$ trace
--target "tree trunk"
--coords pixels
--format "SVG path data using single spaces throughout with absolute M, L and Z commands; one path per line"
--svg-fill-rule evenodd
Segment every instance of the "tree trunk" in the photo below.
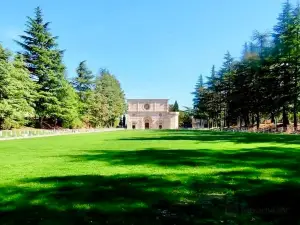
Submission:
M 4 119 L 2 116 L 0 119 L 0 129 L 3 129 Z
M 251 126 L 254 127 L 255 120 L 254 115 L 253 113 L 251 116 L 251 124 L 252 122 Z
M 275 123 L 275 116 L 273 112 L 271 114 L 271 123 Z
M 240 114 L 239 119 L 239 126 L 241 130 L 242 128 L 242 116 Z
M 259 129 L 260 125 L 260 115 L 258 112 L 256 115 L 256 125 L 257 131 Z
M 224 122 L 224 126 L 225 128 L 227 124 L 226 123 L 226 111 L 224 109 L 224 119 L 223 117 Z
M 298 124 L 297 126 L 298 119 L 297 117 L 298 111 L 297 113 L 298 109 L 298 70 L 299 72 L 298 68 L 299 54 L 297 54 L 296 57 L 296 63 L 295 80 L 294 85 L 295 91 L 294 89 L 295 94 L 294 101 L 294 131 L 297 131 Z M 296 32 L 297 36 L 296 39 L 299 44 L 299 26 L 298 25 Z M 296 52 L 299 52 L 299 45 L 298 43 L 296 49 Z
M 293 115 L 294 127 L 294 131 L 297 131 L 297 101 L 295 98 L 294 103 Z
M 227 125 L 229 129 L 231 125 L 231 123 L 229 117 L 227 117 Z
M 247 127 L 247 129 L 250 123 L 249 118 L 249 114 L 247 113 L 244 114 L 244 119 L 245 127 Z
M 43 120 L 44 118 L 43 117 L 39 117 L 39 126 L 42 130 L 43 126 Z
M 282 113 L 283 117 L 283 128 L 285 132 L 287 130 L 287 126 L 289 123 L 288 117 L 287 114 L 286 107 L 284 104 Z

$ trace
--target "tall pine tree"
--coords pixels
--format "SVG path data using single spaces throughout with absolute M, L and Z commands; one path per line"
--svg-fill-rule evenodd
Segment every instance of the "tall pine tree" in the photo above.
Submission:
M 72 81 L 72 84 L 77 93 L 79 97 L 79 106 L 78 106 L 81 119 L 86 125 L 90 125 L 90 117 L 88 113 L 90 105 L 89 104 L 89 99 L 91 96 L 94 86 L 95 82 L 94 77 L 91 70 L 89 70 L 86 64 L 86 61 L 82 61 L 81 63 L 80 61 L 78 68 L 76 69 L 77 75 Z
M 278 50 L 276 56 L 278 71 L 277 69 L 278 78 L 281 82 L 280 91 L 280 103 L 282 106 L 282 116 L 283 126 L 285 130 L 289 123 L 288 114 L 288 106 L 292 96 L 288 94 L 292 87 L 292 83 L 291 80 L 292 76 L 290 68 L 291 62 L 291 51 L 294 47 L 292 42 L 292 38 L 291 31 L 289 28 L 292 21 L 292 7 L 291 3 L 287 0 L 284 4 L 282 13 L 279 15 L 277 24 L 274 28 L 274 35 L 273 33 L 275 44 Z
M 35 102 L 35 108 L 40 127 L 43 127 L 45 120 L 53 125 L 56 125 L 58 121 L 63 119 L 63 114 L 65 111 L 63 102 L 65 91 L 64 83 L 66 82 L 65 73 L 65 67 L 62 62 L 63 51 L 59 50 L 56 42 L 57 38 L 50 33 L 49 26 L 50 22 L 44 22 L 41 8 L 37 7 L 35 10 L 35 14 L 34 18 L 29 17 L 26 26 L 25 35 L 20 36 L 21 40 L 16 42 L 25 50 L 22 53 L 26 62 L 26 66 L 30 72 L 32 79 L 37 83 L 37 98 Z
M 72 82 L 73 86 L 77 92 L 79 96 L 82 101 L 85 101 L 87 96 L 86 96 L 88 92 L 89 92 L 92 90 L 94 83 L 94 75 L 93 75 L 91 70 L 89 70 L 86 64 L 86 61 L 82 61 L 81 63 L 80 61 L 78 68 L 76 69 L 77 75 L 73 80 Z

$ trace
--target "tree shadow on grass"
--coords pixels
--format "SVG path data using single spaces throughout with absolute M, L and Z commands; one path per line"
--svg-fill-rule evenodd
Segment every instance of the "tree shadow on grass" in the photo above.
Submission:
M 118 150 L 95 150 L 87 151 L 83 154 L 77 155 L 67 155 L 62 157 L 68 157 L 72 162 L 83 161 L 96 161 L 108 163 L 112 165 L 139 165 L 160 166 L 164 168 L 179 168 L 183 166 L 185 167 L 198 168 L 200 169 L 204 167 L 231 169 L 229 168 L 249 167 L 255 169 L 278 169 L 287 174 L 293 174 L 293 178 L 300 177 L 300 155 L 297 148 L 285 147 L 259 147 L 251 149 L 232 150 L 222 151 L 215 151 L 207 149 L 194 150 L 172 149 L 162 149 L 150 148 L 138 151 Z
M 293 144 L 300 144 L 300 135 L 275 134 L 262 134 L 258 133 L 236 132 L 227 132 L 205 131 L 183 130 L 168 130 L 166 131 L 151 131 L 149 137 L 146 136 L 125 138 L 119 139 L 123 141 L 126 140 L 151 141 L 156 140 L 161 141 L 165 140 L 169 141 L 186 140 L 191 140 L 205 142 L 223 142 L 246 143 L 270 143 Z
M 116 150 L 102 150 L 86 151 L 80 155 L 67 155 L 72 163 L 89 161 L 103 162 L 107 163 L 112 166 L 117 165 L 148 165 L 162 169 L 167 167 L 179 169 L 177 173 L 171 179 L 167 176 L 141 175 L 126 174 L 111 176 L 104 176 L 92 175 L 43 177 L 21 180 L 18 186 L 8 186 L 0 188 L 0 224 L 10 225 L 21 224 L 37 224 L 41 225 L 58 224 L 131 224 L 237 224 L 241 225 L 256 224 L 264 225 L 277 224 L 285 224 L 292 225 L 300 223 L 298 205 L 300 200 L 299 171 L 299 156 L 297 148 L 285 147 L 258 147 L 260 148 L 222 151 L 214 151 L 207 149 L 196 150 L 172 149 L 149 149 L 138 151 Z M 203 167 L 217 169 L 211 173 L 194 175 L 182 172 L 181 167 L 203 169 Z M 270 179 L 261 175 L 275 169 Z
M 239 151 L 181 150 L 152 149 L 137 151 L 86 151 L 90 154 L 72 156 L 73 163 L 92 160 L 109 163 L 113 165 L 126 165 L 179 166 L 196 167 L 200 170 L 203 165 L 208 167 L 221 169 L 208 174 L 201 174 L 196 175 L 185 173 L 178 168 L 179 173 L 174 175 L 172 180 L 165 175 L 140 175 L 126 174 L 111 176 L 88 175 L 76 176 L 39 177 L 34 179 L 21 180 L 19 187 L 0 187 L 0 224 L 113 224 L 248 224 L 296 224 L 300 222 L 297 209 L 300 198 L 299 173 L 298 169 L 296 149 L 290 148 L 261 148 L 259 149 L 244 149 Z M 261 174 L 266 169 L 276 169 L 280 171 L 272 178 L 281 178 L 280 182 L 265 177 Z M 244 166 L 249 167 L 248 169 L 239 169 Z
M 171 181 L 162 177 L 150 176 L 133 176 L 129 175 L 115 176 L 100 176 L 92 175 L 38 178 L 30 180 L 24 180 L 22 184 L 31 185 L 30 187 L 9 187 L 1 188 L 0 217 L 0 224 L 127 224 L 263 224 L 293 224 L 299 222 L 296 207 L 300 199 L 298 185 L 290 183 L 278 185 L 267 180 L 256 180 L 244 178 L 235 178 L 235 175 L 247 177 L 249 171 L 244 174 L 230 174 L 231 179 L 229 182 L 227 174 L 219 174 L 215 177 L 190 177 L 184 182 L 179 180 Z M 235 194 L 230 194 L 231 190 L 235 190 Z

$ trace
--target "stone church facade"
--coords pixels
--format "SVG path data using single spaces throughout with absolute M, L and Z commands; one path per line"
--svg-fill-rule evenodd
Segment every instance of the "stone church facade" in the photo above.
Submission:
M 127 99 L 128 106 L 127 117 L 127 129 L 178 129 L 178 122 L 179 112 L 169 112 L 169 108 L 168 99 Z

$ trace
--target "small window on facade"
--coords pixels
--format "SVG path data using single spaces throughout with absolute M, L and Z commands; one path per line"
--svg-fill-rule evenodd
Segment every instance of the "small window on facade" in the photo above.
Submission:
M 159 114 L 160 118 L 162 115 L 160 112 Z

